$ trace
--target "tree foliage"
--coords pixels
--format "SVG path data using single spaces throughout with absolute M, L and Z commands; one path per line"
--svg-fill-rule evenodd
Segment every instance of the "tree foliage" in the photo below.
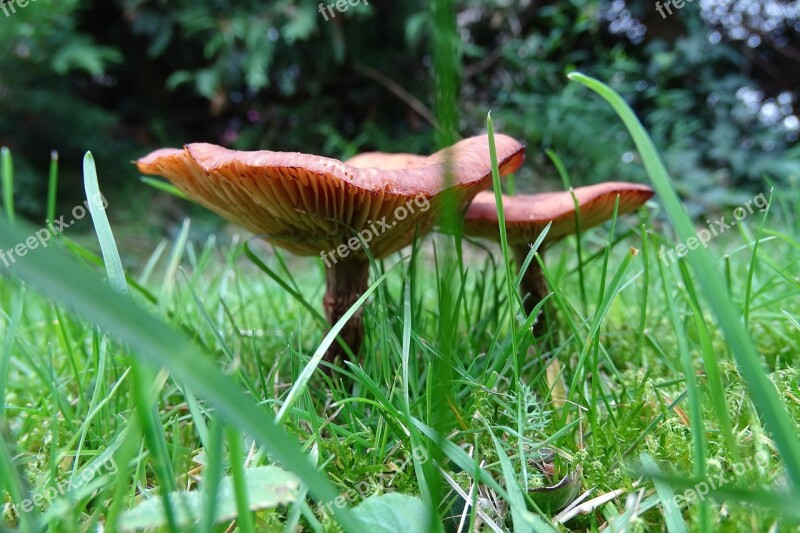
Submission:
M 129 160 L 152 147 L 196 141 L 215 142 L 236 148 L 305 151 L 345 158 L 360 150 L 427 152 L 434 146 L 430 5 L 422 0 L 357 2 L 332 18 L 322 16 L 318 0 L 233 1 L 229 0 L 122 0 L 78 2 L 38 0 L 1 21 L 0 40 L 7 52 L 0 57 L 0 143 L 15 149 L 24 198 L 17 200 L 22 209 L 36 211 L 48 151 L 54 149 L 75 160 L 89 147 L 121 183 L 131 183 L 135 174 Z M 625 96 L 643 118 L 687 195 L 717 200 L 731 199 L 727 191 L 743 185 L 754 188 L 766 174 L 780 181 L 798 173 L 796 90 L 799 82 L 798 24 L 778 1 L 754 2 L 762 15 L 732 16 L 744 4 L 721 1 L 688 4 L 663 20 L 649 2 L 463 0 L 457 3 L 461 91 L 459 133 L 466 136 L 480 130 L 491 108 L 498 128 L 527 142 L 531 161 L 518 182 L 523 189 L 535 189 L 539 181 L 557 175 L 543 151 L 550 147 L 562 156 L 577 183 L 642 176 L 631 141 L 603 103 L 567 81 L 565 74 L 575 68 L 607 81 Z

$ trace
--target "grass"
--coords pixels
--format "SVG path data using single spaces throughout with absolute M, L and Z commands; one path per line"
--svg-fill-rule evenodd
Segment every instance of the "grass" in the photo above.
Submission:
M 405 254 L 380 263 L 367 306 L 367 344 L 362 364 L 341 369 L 345 382 L 312 372 L 331 337 L 308 308 L 319 309 L 324 274 L 318 260 L 284 256 L 256 241 L 223 243 L 186 241 L 186 231 L 123 279 L 111 269 L 111 287 L 129 286 L 130 297 L 118 296 L 98 280 L 98 269 L 68 234 L 49 249 L 31 251 L 20 274 L 28 283 L 5 277 L 0 285 L 3 336 L 0 387 L 5 392 L 1 478 L 6 523 L 23 531 L 92 531 L 145 498 L 217 484 L 222 475 L 232 475 L 242 510 L 243 468 L 276 463 L 297 474 L 311 498 L 247 514 L 236 526 L 242 531 L 283 530 L 288 522 L 309 530 L 335 530 L 332 499 L 348 493 L 351 508 L 370 495 L 392 491 L 425 496 L 428 476 L 441 475 L 439 516 L 449 530 L 462 522 L 488 529 L 591 529 L 747 530 L 788 529 L 799 519 L 787 496 L 791 477 L 777 445 L 725 336 L 699 296 L 702 278 L 681 264 L 666 264 L 657 257 L 661 242 L 670 240 L 668 228 L 644 212 L 606 226 L 551 250 L 546 267 L 559 311 L 559 328 L 549 346 L 541 349 L 525 330 L 497 245 L 464 243 L 464 288 L 457 284 L 458 320 L 448 347 L 440 345 L 440 280 L 430 272 L 448 272 L 432 252 L 446 236 L 434 236 Z M 743 220 L 741 234 L 726 233 L 709 244 L 714 268 L 731 267 L 726 297 L 739 317 L 749 310 L 748 328 L 758 360 L 795 433 L 800 412 L 797 361 L 800 349 L 797 223 L 797 198 L 777 192 L 781 199 L 769 212 Z M 533 489 L 549 486 L 578 469 L 586 501 L 619 490 L 619 496 L 560 525 Z M 668 513 L 670 495 L 718 478 L 722 472 L 727 481 L 718 497 L 682 505 L 680 514 Z M 446 405 L 432 388 L 431 362 L 447 349 L 456 354 Z M 9 505 L 61 485 L 69 489 L 19 515 Z M 117 249 L 111 233 L 95 220 L 106 258 Z M 20 225 L 0 238 L 4 250 L 28 233 Z M 448 410 L 456 426 L 442 438 L 438 409 Z M 578 272 L 583 273 L 588 309 L 584 314 Z M 291 292 L 262 271 L 268 267 Z M 105 468 L 109 454 L 120 468 Z M 545 371 L 558 360 L 558 375 Z M 139 369 L 134 354 L 150 364 Z M 225 532 L 231 520 L 213 527 Z M 87 484 L 83 472 L 97 472 Z

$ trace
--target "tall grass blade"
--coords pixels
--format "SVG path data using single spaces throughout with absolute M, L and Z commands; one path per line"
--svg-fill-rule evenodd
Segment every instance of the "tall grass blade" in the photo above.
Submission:
M 674 492 L 668 484 L 660 480 L 654 480 L 654 484 L 660 501 L 662 505 L 666 527 L 668 533 L 686 533 L 687 529 L 682 515 L 680 509 L 676 504 Z M 643 466 L 646 470 L 659 471 L 658 467 L 656 463 L 649 454 L 643 452 L 640 456 Z
M 364 293 L 332 327 L 300 374 L 295 381 L 278 413 L 276 417 L 276 424 L 280 424 L 285 418 L 287 414 L 296 401 L 305 390 L 308 382 L 324 356 L 345 324 L 366 301 L 372 294 L 385 280 L 389 272 L 386 272 L 367 289 Z
M 244 471 L 244 461 L 241 446 L 241 440 L 238 433 L 235 429 L 228 427 L 226 430 L 226 436 L 230 458 L 232 478 L 233 482 L 236 504 L 238 514 L 237 519 L 237 523 L 239 530 L 243 533 L 255 533 L 255 528 L 252 514 L 250 510 Z
M 132 363 L 133 396 L 144 433 L 150 447 L 157 475 L 162 484 L 160 494 L 163 501 L 166 518 L 171 531 L 177 531 L 172 503 L 167 494 L 176 490 L 174 473 L 169 458 L 168 446 L 158 411 L 154 400 L 148 392 L 149 385 L 153 382 L 151 372 L 141 368 L 134 359 Z M 99 242 L 110 286 L 116 292 L 124 296 L 128 295 L 129 290 L 117 245 L 105 209 L 106 205 L 100 190 L 95 163 L 91 152 L 86 152 L 84 159 L 84 187 L 87 199 L 87 204 Z
M 688 252 L 687 259 L 692 267 L 708 303 L 716 316 L 758 412 L 780 451 L 790 480 L 795 491 L 800 490 L 800 442 L 794 424 L 759 358 L 752 340 L 733 304 L 720 272 L 710 252 L 701 247 Z M 595 91 L 611 105 L 626 125 L 643 159 L 644 165 L 656 191 L 680 239 L 684 242 L 695 235 L 695 230 L 687 213 L 680 201 L 665 167 L 652 141 L 630 107 L 613 89 L 599 81 L 579 73 L 573 73 L 568 76 Z
M 511 348 L 512 352 L 515 384 L 519 383 L 521 370 L 521 363 L 518 352 L 516 330 L 516 324 L 514 308 L 514 302 L 519 302 L 518 293 L 514 285 L 516 277 L 512 271 L 511 260 L 515 257 L 509 249 L 504 213 L 499 169 L 495 143 L 495 137 L 491 114 L 487 114 L 487 125 L 492 173 L 492 179 L 498 216 L 498 222 L 503 261 L 505 266 L 507 299 L 509 307 L 510 326 L 512 338 Z
M 100 245 L 110 285 L 116 292 L 123 295 L 128 294 L 128 287 L 121 260 L 105 209 L 103 198 L 100 191 L 95 163 L 91 152 L 87 152 L 84 158 L 83 166 L 84 176 L 84 186 L 87 198 L 87 203 Z
M 57 151 L 53 150 L 51 153 L 51 159 L 49 171 L 48 186 L 48 196 L 46 213 L 47 217 L 47 220 L 54 220 L 56 207 L 58 183 L 58 169 L 59 155 Z
M 10 150 L 6 147 L 0 148 L 0 180 L 2 183 L 2 188 L 4 207 L 8 221 L 15 222 L 14 199 L 13 163 Z

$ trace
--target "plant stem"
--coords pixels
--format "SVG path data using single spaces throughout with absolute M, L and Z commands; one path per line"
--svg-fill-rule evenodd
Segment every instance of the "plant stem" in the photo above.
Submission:
M 539 263 L 534 257 L 522 277 L 520 285 L 520 290 L 523 302 L 525 312 L 529 315 L 532 313 L 536 305 L 550 292 Z M 544 316 L 544 309 L 542 309 L 532 327 L 533 334 L 537 337 L 543 336 L 547 329 L 547 322 Z M 517 245 L 513 247 L 519 269 L 521 270 L 531 247 L 527 244 Z M 543 250 L 541 248 L 537 252 L 543 259 Z
M 345 258 L 329 266 L 326 271 L 327 289 L 323 301 L 323 305 L 328 322 L 333 325 L 341 318 L 368 288 L 369 272 L 369 264 L 365 260 L 357 258 Z M 350 348 L 353 354 L 357 354 L 362 343 L 364 334 L 363 321 L 363 308 L 357 310 L 341 330 L 339 336 Z M 338 358 L 343 359 L 347 358 L 345 351 L 338 343 L 334 343 L 325 356 L 325 360 L 331 362 Z

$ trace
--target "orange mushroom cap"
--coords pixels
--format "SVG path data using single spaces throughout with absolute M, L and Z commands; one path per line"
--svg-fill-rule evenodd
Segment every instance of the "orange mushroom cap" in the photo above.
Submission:
M 421 166 L 427 161 L 427 157 L 414 154 L 400 153 L 366 152 L 355 156 L 344 162 L 352 167 L 361 168 L 376 168 L 384 170 L 397 170 L 411 168 Z
M 373 233 L 369 246 L 374 258 L 384 257 L 406 246 L 413 240 L 417 227 L 424 233 L 434 221 L 437 203 L 446 186 L 444 176 L 446 168 L 452 173 L 451 186 L 458 191 L 464 206 L 492 181 L 488 137 L 484 135 L 463 140 L 448 148 L 427 157 L 404 154 L 365 154 L 349 164 L 334 159 L 308 154 L 265 151 L 236 151 L 205 143 L 188 144 L 182 149 L 163 149 L 155 151 L 135 163 L 143 174 L 163 175 L 192 200 L 269 241 L 298 255 L 317 255 L 322 251 L 331 250 L 353 237 L 354 233 L 370 228 Z M 495 139 L 500 170 L 503 175 L 514 172 L 524 161 L 524 146 L 513 138 L 498 134 Z M 392 229 L 375 233 L 374 229 L 379 220 Z M 405 205 L 407 214 L 402 220 L 395 216 Z M 430 202 L 430 207 L 422 210 L 423 198 Z
M 533 243 L 548 223 L 553 222 L 542 244 L 550 244 L 576 233 L 576 209 L 572 194 L 568 191 L 527 195 L 503 196 L 503 208 L 508 239 L 511 244 Z M 580 231 L 597 226 L 612 218 L 617 195 L 620 197 L 618 215 L 630 213 L 645 203 L 655 193 L 649 186 L 619 182 L 608 182 L 579 188 L 573 190 L 580 209 Z M 498 240 L 499 236 L 498 227 L 498 216 L 494 192 L 486 191 L 478 194 L 468 208 L 465 219 L 464 234 Z

